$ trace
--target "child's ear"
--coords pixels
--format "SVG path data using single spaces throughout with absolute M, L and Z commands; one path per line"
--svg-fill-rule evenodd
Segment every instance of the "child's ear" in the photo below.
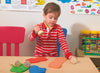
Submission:
M 45 19 L 45 14 L 43 12 L 43 16 Z

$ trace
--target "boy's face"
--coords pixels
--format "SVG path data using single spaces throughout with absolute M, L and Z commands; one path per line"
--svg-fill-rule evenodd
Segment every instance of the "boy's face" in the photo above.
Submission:
M 51 13 L 46 14 L 48 15 L 43 14 L 45 21 L 48 26 L 49 27 L 53 27 L 56 23 L 58 19 L 59 15 L 58 17 L 58 12 L 53 12 Z

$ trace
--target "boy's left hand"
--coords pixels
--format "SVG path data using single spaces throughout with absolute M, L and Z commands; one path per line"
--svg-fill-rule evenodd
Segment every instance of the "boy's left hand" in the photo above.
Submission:
M 75 56 L 70 56 L 69 59 L 71 63 L 76 64 L 78 62 Z

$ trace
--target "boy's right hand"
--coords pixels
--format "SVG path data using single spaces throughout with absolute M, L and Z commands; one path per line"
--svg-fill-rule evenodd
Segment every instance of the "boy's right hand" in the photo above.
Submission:
M 78 61 L 76 57 L 74 56 L 70 56 L 69 58 L 70 62 L 74 64 L 78 63 Z
M 34 30 L 37 35 L 40 30 L 40 27 L 38 25 L 34 25 L 33 31 Z

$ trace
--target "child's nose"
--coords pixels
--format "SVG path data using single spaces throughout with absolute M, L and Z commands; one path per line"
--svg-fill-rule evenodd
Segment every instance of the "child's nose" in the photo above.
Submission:
M 56 20 L 54 19 L 53 17 L 52 21 Z

